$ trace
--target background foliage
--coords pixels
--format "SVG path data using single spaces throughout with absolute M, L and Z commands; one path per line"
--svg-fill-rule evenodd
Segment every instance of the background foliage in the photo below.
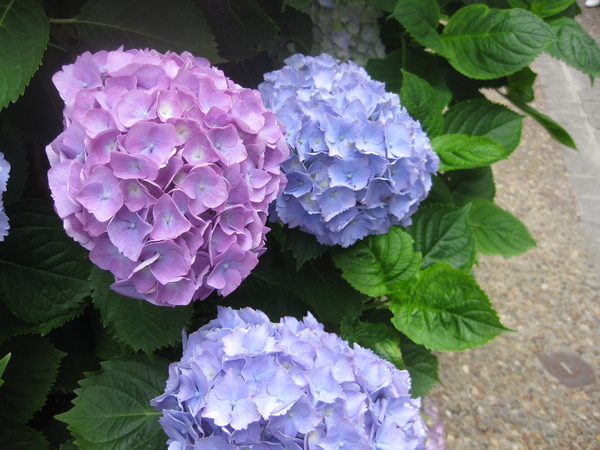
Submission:
M 385 12 L 379 23 L 387 57 L 368 61 L 367 71 L 399 96 L 411 115 L 421 122 L 442 162 L 429 197 L 406 228 L 395 227 L 386 235 L 370 236 L 347 249 L 322 247 L 312 236 L 274 223 L 259 265 L 236 292 L 224 299 L 215 296 L 187 307 L 161 308 L 139 300 L 126 299 L 108 289 L 112 277 L 89 262 L 86 250 L 66 236 L 52 206 L 47 188 L 45 146 L 62 131 L 62 102 L 51 83 L 51 75 L 86 50 L 150 47 L 160 51 L 188 51 L 207 58 L 240 85 L 256 88 L 265 72 L 279 68 L 290 51 L 311 53 L 313 23 L 303 10 L 312 0 L 195 0 L 87 0 L 0 0 L 0 149 L 13 167 L 4 201 L 12 229 L 0 248 L 0 448 L 160 448 L 166 439 L 147 400 L 163 392 L 168 362 L 179 358 L 182 329 L 194 330 L 214 316 L 217 304 L 263 309 L 274 321 L 285 315 L 302 316 L 309 310 L 347 340 L 366 346 L 412 374 L 414 396 L 423 396 L 438 379 L 436 358 L 432 351 L 459 350 L 483 344 L 505 331 L 490 301 L 470 273 L 479 253 L 515 256 L 536 245 L 534 239 L 516 217 L 494 204 L 495 185 L 490 164 L 509 157 L 521 139 L 523 113 L 536 119 L 557 141 L 574 148 L 573 140 L 556 122 L 530 107 L 536 75 L 528 66 L 543 51 L 594 78 L 600 73 L 600 48 L 573 18 L 580 10 L 574 0 L 371 0 Z M 497 89 L 515 108 L 491 102 L 484 95 L 485 89 Z

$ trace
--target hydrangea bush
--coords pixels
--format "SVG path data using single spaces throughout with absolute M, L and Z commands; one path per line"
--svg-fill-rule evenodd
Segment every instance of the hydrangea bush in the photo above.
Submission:
M 387 233 L 392 225 L 411 225 L 410 217 L 431 189 L 431 176 L 439 168 L 439 161 L 419 123 L 411 118 L 401 105 L 398 95 L 386 92 L 384 83 L 372 80 L 364 69 L 351 62 L 341 63 L 327 54 L 313 57 L 296 54 L 285 61 L 286 65 L 281 70 L 265 74 L 265 82 L 258 86 L 265 103 L 285 125 L 287 142 L 292 150 L 292 156 L 281 166 L 289 182 L 283 194 L 277 198 L 271 220 L 280 220 L 284 223 L 315 235 L 321 244 L 347 247 L 368 235 Z
M 424 445 L 417 406 L 438 379 L 437 354 L 481 346 L 506 330 L 472 270 L 479 253 L 513 257 L 536 245 L 524 224 L 496 204 L 492 163 L 509 157 L 520 142 L 524 113 L 535 119 L 562 143 L 574 147 L 573 139 L 556 122 L 532 108 L 535 76 L 529 66 L 543 51 L 594 78 L 600 73 L 600 47 L 574 20 L 579 11 L 576 1 L 456 0 L 266 0 L 215 2 L 192 0 L 20 0 L 0 3 L 0 193 L 0 448 L 97 448 L 126 449 L 180 447 L 183 440 L 201 438 L 202 448 L 239 448 L 241 441 L 256 449 L 337 447 L 345 439 L 354 441 L 345 448 L 411 448 Z M 298 53 L 287 68 L 276 50 L 293 48 Z M 429 444 L 443 446 L 435 420 Z M 267 110 L 257 86 L 262 83 L 265 100 L 277 113 Z M 409 443 L 389 442 L 392 431 Z
M 259 255 L 263 252 L 267 206 L 278 194 L 285 181 L 278 165 L 289 153 L 273 113 L 265 109 L 257 91 L 241 88 L 203 58 L 195 58 L 189 53 L 163 55 L 155 51 L 118 51 L 85 53 L 52 78 L 64 102 L 65 131 L 46 148 L 51 167 L 47 176 L 57 212 L 62 219 L 67 233 L 89 250 L 92 262 L 114 274 L 116 281 L 111 287 L 120 294 L 162 305 L 183 305 L 194 299 L 205 299 L 215 288 L 222 296 L 232 292 L 257 264 Z
M 184 339 L 183 355 L 181 360 L 170 365 L 165 393 L 150 402 L 164 414 L 160 421 L 169 438 L 170 448 L 273 448 L 326 450 L 343 448 L 424 449 L 425 429 L 419 413 L 420 401 L 410 398 L 410 378 L 407 371 L 401 371 L 369 350 L 356 345 L 352 348 L 335 334 L 325 333 L 323 327 L 310 314 L 301 321 L 291 317 L 282 318 L 279 323 L 272 323 L 266 315 L 249 308 L 238 310 L 220 308 L 216 318 Z

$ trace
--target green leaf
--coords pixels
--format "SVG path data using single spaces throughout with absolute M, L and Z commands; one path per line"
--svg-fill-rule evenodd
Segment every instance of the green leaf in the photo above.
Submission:
M 530 12 L 520 9 L 505 10 L 491 9 L 484 5 L 471 5 L 461 9 L 452 16 L 444 30 L 441 39 L 444 50 L 443 54 L 454 68 L 468 77 L 478 79 L 490 79 L 502 77 L 518 71 L 531 63 L 555 37 L 547 24 Z
M 392 321 L 395 327 L 415 342 L 433 350 L 463 350 L 481 345 L 507 330 L 500 322 L 498 317 L 485 293 L 469 275 L 446 264 L 437 264 L 423 271 L 406 298 L 400 299 L 392 298 L 391 307 L 394 317 Z
M 400 280 L 412 278 L 421 268 L 421 255 L 413 251 L 413 242 L 410 236 L 399 228 L 393 226 L 388 233 L 380 235 L 370 235 L 346 249 L 337 249 L 332 255 L 333 260 L 337 267 L 342 270 L 342 277 L 356 289 L 364 294 L 374 297 L 388 294 L 391 285 Z
M 470 202 L 471 206 L 469 213 L 469 220 L 475 234 L 477 249 L 484 254 L 499 254 L 507 258 L 523 253 L 536 245 L 536 243 L 527 228 L 522 222 L 507 211 L 487 200 L 481 199 L 472 199 Z
M 493 103 L 486 99 L 479 99 L 458 103 L 445 112 L 444 116 L 445 126 L 444 133 L 455 134 L 466 134 L 470 136 L 480 136 L 492 139 L 504 147 L 504 152 L 507 157 L 516 149 L 521 137 L 523 117 L 502 105 Z
M 552 137 L 562 144 L 575 150 L 578 150 L 575 143 L 567 131 L 556 122 L 547 116 L 536 110 L 523 102 L 506 95 L 503 96 L 508 99 L 508 100 L 544 127 Z
M 480 168 L 454 171 L 448 173 L 445 177 L 450 191 L 456 205 L 461 206 L 473 198 L 480 198 L 492 201 L 495 196 L 496 190 L 493 176 L 493 172 L 490 166 Z
M 427 48 L 431 48 L 437 52 L 441 52 L 442 46 L 439 35 L 436 30 L 440 19 L 440 12 L 438 4 L 435 0 L 398 0 L 398 1 L 393 13 L 389 16 L 399 21 L 411 35 L 414 39 Z
M 318 258 L 324 254 L 328 247 L 320 244 L 316 239 L 314 235 L 301 231 L 296 228 L 286 228 L 285 250 L 290 250 L 296 261 L 296 270 L 299 270 L 305 262 Z
M 23 94 L 25 88 L 40 65 L 49 37 L 49 27 L 45 12 L 40 3 L 33 0 L 0 0 L 0 109 L 4 108 L 11 102 L 15 102 L 19 96 Z
M 533 101 L 535 97 L 533 87 L 537 74 L 527 67 L 507 77 L 507 88 L 508 96 L 522 102 L 527 103 Z
M 7 355 L 3 357 L 0 361 L 0 385 L 1 387 L 4 382 L 4 380 L 2 378 L 2 376 L 10 359 L 11 355 L 11 353 L 8 353 Z
M 3 203 L 5 206 L 18 201 L 25 187 L 27 179 L 28 164 L 26 158 L 26 150 L 23 146 L 18 132 L 7 124 L 3 123 L 0 130 L 0 148 L 5 158 L 10 164 L 10 176 L 7 183 L 7 188 L 2 197 Z
M 288 5 L 292 7 L 293 8 L 300 10 L 304 8 L 310 4 L 312 0 L 284 0 L 283 3 L 284 7 Z
M 372 3 L 378 8 L 384 11 L 388 12 L 392 12 L 395 8 L 398 2 L 398 0 L 372 0 Z
M 430 138 L 437 136 L 443 131 L 444 121 L 442 114 L 442 105 L 440 104 L 438 96 L 434 89 L 423 79 L 406 71 L 402 70 L 402 87 L 400 93 L 401 103 L 407 110 L 410 116 L 420 122 L 424 130 Z
M 69 429 L 76 438 L 75 443 L 84 449 L 132 449 L 163 448 L 167 439 L 158 421 L 162 413 L 149 404 L 150 400 L 164 392 L 168 371 L 168 361 L 156 356 L 154 365 L 143 355 L 135 355 L 130 357 L 104 362 L 99 372 L 89 373 L 80 383 L 81 387 L 76 390 L 77 397 L 73 400 L 74 408 L 55 417 L 67 423 Z
M 530 11 L 540 17 L 545 18 L 553 16 L 560 13 L 566 9 L 573 4 L 574 0 L 531 0 L 530 5 Z
M 45 403 L 48 392 L 56 377 L 60 361 L 64 354 L 55 348 L 46 338 L 36 335 L 26 335 L 17 337 L 0 345 L 0 354 L 12 353 L 11 360 L 3 375 L 4 384 L 0 390 L 0 414 L 22 422 L 26 422 L 31 419 L 36 411 L 40 410 Z
M 373 323 L 363 322 L 355 317 L 346 317 L 341 324 L 341 336 L 351 344 L 356 343 L 361 346 L 370 349 L 379 357 L 385 359 L 395 365 L 400 370 L 404 369 L 403 356 L 400 349 L 400 333 L 393 328 L 383 323 Z
M 8 450 L 39 450 L 49 448 L 49 444 L 43 434 L 30 426 L 8 417 L 0 417 L 0 448 Z
M 93 287 L 93 300 L 95 307 L 99 309 L 104 324 L 118 341 L 136 350 L 141 350 L 148 354 L 157 349 L 177 343 L 181 340 L 182 330 L 191 323 L 192 305 L 170 307 L 153 305 L 147 301 L 138 299 L 127 298 L 113 291 L 108 287 L 115 281 L 111 273 L 94 266 L 91 274 L 90 281 Z
M 468 211 L 471 206 L 467 205 L 460 209 L 455 208 L 449 205 L 431 205 L 420 209 L 413 216 L 413 223 L 406 229 L 415 241 L 415 248 L 423 254 L 423 267 L 428 267 L 438 262 L 446 262 L 455 267 L 467 271 L 471 269 L 475 255 L 475 243 L 471 228 L 468 221 Z
M 0 249 L 0 287 L 5 303 L 15 315 L 32 324 L 44 324 L 49 321 L 58 320 L 58 324 L 63 323 L 65 318 L 71 318 L 81 310 L 81 303 L 92 292 L 88 281 L 91 265 L 87 257 L 87 251 L 65 234 L 64 229 L 31 227 L 23 232 L 16 228 L 11 228 L 11 232 Z
M 121 45 L 131 48 L 150 48 L 162 52 L 171 51 L 180 53 L 186 51 L 191 52 L 194 56 L 207 58 L 212 64 L 223 61 L 217 54 L 214 38 L 202 13 L 190 0 L 171 0 L 167 2 L 160 0 L 88 0 L 81 9 L 81 14 L 67 23 L 74 23 L 80 35 L 81 40 L 96 49 L 115 49 Z
M 411 395 L 416 398 L 425 396 L 436 382 L 439 382 L 438 373 L 438 361 L 436 356 L 424 346 L 415 343 L 403 335 L 401 335 L 400 348 L 404 364 L 410 375 L 411 379 Z
M 424 205 L 436 203 L 443 203 L 447 204 L 454 205 L 454 199 L 451 192 L 445 182 L 441 177 L 441 174 L 432 176 L 432 186 L 427 197 L 421 207 Z
M 465 134 L 446 134 L 432 138 L 431 141 L 432 148 L 436 152 L 440 159 L 440 166 L 439 170 L 444 171 L 475 168 L 477 167 L 488 166 L 493 163 L 506 158 L 505 149 L 497 142 L 487 137 L 473 136 L 469 136 Z
M 592 83 L 596 77 L 600 74 L 600 47 L 594 38 L 587 33 L 576 21 L 567 17 L 559 17 L 547 20 L 556 36 L 556 41 L 552 42 L 545 50 L 551 56 L 566 63 L 589 76 Z

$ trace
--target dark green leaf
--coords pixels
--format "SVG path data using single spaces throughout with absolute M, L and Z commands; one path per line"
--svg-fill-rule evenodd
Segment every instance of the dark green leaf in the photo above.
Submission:
M 407 232 L 414 238 L 416 250 L 421 252 L 423 256 L 423 267 L 428 267 L 437 262 L 446 262 L 457 268 L 467 271 L 471 269 L 475 255 L 475 243 L 471 228 L 468 222 L 468 216 L 469 204 L 459 210 L 449 205 L 430 205 L 424 208 L 420 208 L 413 217 L 413 223 L 407 228 Z
M 424 346 L 415 343 L 403 335 L 401 335 L 400 348 L 404 364 L 410 374 L 411 380 L 411 395 L 414 397 L 424 397 L 435 383 L 439 381 L 438 374 L 438 361 L 436 356 Z
M 504 148 L 496 141 L 486 137 L 470 136 L 463 134 L 446 134 L 432 138 L 431 141 L 432 148 L 436 152 L 440 159 L 440 170 L 444 171 L 475 168 L 489 165 L 507 157 Z
M 285 250 L 290 250 L 296 261 L 296 270 L 299 270 L 305 262 L 312 260 L 321 256 L 324 254 L 328 247 L 320 244 L 316 239 L 314 235 L 301 231 L 296 228 L 286 228 Z
M 172 307 L 154 305 L 144 300 L 127 298 L 111 290 L 110 285 L 115 281 L 111 273 L 94 266 L 91 273 L 90 281 L 93 288 L 93 303 L 100 311 L 103 322 L 116 339 L 135 350 L 141 350 L 149 354 L 157 349 L 174 344 L 180 341 L 183 329 L 190 324 L 192 310 L 191 305 Z
M 425 47 L 441 53 L 442 47 L 439 35 L 436 30 L 439 23 L 440 15 L 439 6 L 435 0 L 398 0 L 398 1 L 393 13 L 389 16 L 399 21 L 406 29 L 410 33 L 412 37 Z
M 548 25 L 532 13 L 521 9 L 504 10 L 491 9 L 484 5 L 471 5 L 461 9 L 452 16 L 444 30 L 441 38 L 444 55 L 456 70 L 472 78 L 479 79 L 490 79 L 502 77 L 518 71 L 532 62 L 555 37 Z
M 485 99 L 457 103 L 444 113 L 445 133 L 466 134 L 470 136 L 480 136 L 490 138 L 502 145 L 506 156 L 510 155 L 516 148 L 521 138 L 522 124 L 523 117 L 502 105 L 491 102 Z
M 4 382 L 2 378 L 3 374 L 10 359 L 11 355 L 11 353 L 9 353 L 1 359 L 0 360 L 0 385 L 1 387 Z
M 548 20 L 548 21 L 557 39 L 547 47 L 545 51 L 553 57 L 566 63 L 589 76 L 592 83 L 600 73 L 600 47 L 594 38 L 587 33 L 576 21 L 567 17 L 558 17 Z
M 401 49 L 392 52 L 383 59 L 376 58 L 370 59 L 368 61 L 365 68 L 371 77 L 378 81 L 384 82 L 386 86 L 386 91 L 390 92 L 399 93 L 402 85 L 402 77 L 401 70 L 404 65 L 404 56 L 405 52 Z
M 288 5 L 296 9 L 300 10 L 304 8 L 310 4 L 312 0 L 284 0 L 283 2 L 284 6 Z
M 39 66 L 49 38 L 49 27 L 45 12 L 40 3 L 33 0 L 0 0 L 0 109 L 6 107 L 10 102 L 14 102 L 21 95 Z
M 47 394 L 55 379 L 61 359 L 65 354 L 56 349 L 46 338 L 36 335 L 26 335 L 17 337 L 0 345 L 0 354 L 4 355 L 11 352 L 11 359 L 3 375 L 4 384 L 0 390 L 0 414 L 25 423 L 45 404 Z
M 41 450 L 49 448 L 49 444 L 43 434 L 29 426 L 11 418 L 5 417 L 0 417 L 0 448 L 7 450 Z
M 443 131 L 444 121 L 442 114 L 442 106 L 434 89 L 424 80 L 417 76 L 403 70 L 402 73 L 402 87 L 400 93 L 401 103 L 407 110 L 410 116 L 420 122 L 424 130 L 430 138 L 437 136 Z
M 0 303 L 0 343 L 1 343 L 17 335 L 30 332 L 35 326 L 24 321 L 13 314 L 10 311 L 2 300 Z M 0 301 L 2 298 L 1 293 L 0 295 Z
M 470 202 L 469 219 L 475 235 L 477 248 L 482 254 L 499 254 L 507 258 L 520 254 L 535 246 L 535 241 L 524 224 L 510 213 L 496 205 L 490 201 L 482 199 L 472 199 Z
M 189 51 L 195 56 L 207 58 L 212 64 L 223 61 L 217 54 L 214 38 L 203 15 L 190 0 L 171 0 L 167 2 L 160 0 L 88 0 L 82 8 L 81 13 L 72 22 L 76 26 L 82 40 L 95 49 L 114 49 L 122 45 L 128 48 L 150 48 L 162 52 L 170 51 L 177 52 Z
M 436 264 L 423 271 L 419 279 L 405 298 L 400 299 L 392 298 L 391 309 L 394 314 L 393 323 L 396 328 L 415 342 L 433 350 L 463 350 L 481 345 L 507 330 L 500 322 L 497 315 L 485 293 L 469 275 L 446 264 Z
M 13 313 L 27 322 L 34 324 L 41 324 L 59 318 L 59 324 L 66 317 L 73 317 L 75 310 L 81 310 L 81 302 L 92 292 L 88 281 L 91 265 L 87 257 L 87 251 L 65 234 L 64 229 L 32 227 L 21 234 L 18 229 L 12 227 L 11 232 L 0 249 L 0 289 L 3 293 L 4 301 Z
M 539 123 L 541 125 L 545 128 L 552 137 L 562 144 L 573 149 L 577 150 L 576 144 L 566 130 L 553 120 L 545 115 L 519 100 L 513 98 L 509 96 L 504 96 L 516 106 Z
M 390 12 L 394 10 L 398 1 L 399 0 L 372 0 L 374 5 L 380 9 L 387 12 Z
M 574 0 L 531 0 L 530 5 L 530 11 L 542 18 L 547 18 L 559 14 L 573 4 Z
M 463 0 L 464 3 L 468 5 L 477 4 L 482 4 L 486 5 L 491 8 L 507 9 L 510 8 L 510 4 L 509 4 L 508 0 Z
M 488 200 L 493 200 L 496 192 L 491 166 L 481 167 L 481 168 L 453 171 L 448 173 L 445 177 L 450 191 L 456 205 L 461 206 L 465 203 L 474 198 L 480 198 Z
M 534 100 L 535 97 L 533 87 L 537 74 L 527 67 L 517 72 L 508 76 L 507 81 L 508 96 L 524 103 L 528 103 Z
M 425 204 L 440 203 L 454 205 L 454 199 L 451 192 L 443 179 L 442 179 L 439 174 L 432 176 L 432 186 L 426 199 L 424 203 L 420 204 L 422 208 Z
M 400 349 L 400 333 L 392 327 L 382 323 L 371 323 L 363 322 L 355 317 L 346 317 L 341 324 L 341 336 L 351 344 L 356 343 L 361 346 L 370 349 L 381 358 L 385 359 L 392 363 L 400 370 L 404 369 L 403 356 Z
M 150 400 L 164 392 L 168 371 L 168 361 L 155 356 L 153 365 L 144 355 L 135 355 L 130 357 L 103 362 L 101 371 L 88 374 L 80 383 L 81 387 L 76 390 L 77 398 L 73 400 L 74 408 L 55 417 L 67 423 L 69 429 L 76 438 L 75 443 L 84 449 L 132 449 L 163 448 L 167 439 L 158 421 L 162 414 L 149 404 Z
M 16 130 L 6 124 L 2 124 L 0 131 L 0 151 L 4 154 L 4 158 L 10 163 L 10 176 L 8 180 L 6 191 L 2 194 L 2 199 L 5 206 L 15 202 L 19 199 L 25 187 L 25 183 L 27 179 L 27 175 L 28 165 L 26 159 L 26 151 Z
M 387 294 L 394 283 L 400 280 L 412 278 L 421 268 L 421 255 L 413 251 L 413 241 L 409 235 L 397 227 L 392 227 L 388 233 L 380 235 L 371 235 L 359 241 L 349 248 L 345 249 L 339 248 L 332 254 L 333 260 L 337 267 L 341 269 L 343 278 L 357 290 L 367 295 L 375 297 Z

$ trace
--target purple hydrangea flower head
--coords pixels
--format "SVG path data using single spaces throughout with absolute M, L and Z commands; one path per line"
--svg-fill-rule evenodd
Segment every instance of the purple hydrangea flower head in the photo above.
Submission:
M 363 67 L 370 58 L 385 58 L 385 49 L 379 37 L 379 28 L 377 20 L 383 15 L 382 11 L 366 0 L 344 0 L 340 1 L 328 0 L 314 0 L 305 9 L 312 19 L 313 25 L 313 50 L 315 54 L 328 53 L 343 61 L 351 59 Z
M 351 62 L 341 63 L 327 54 L 313 57 L 296 54 L 286 60 L 287 65 L 280 70 L 265 74 L 265 81 L 259 86 L 265 105 L 271 108 L 286 127 L 286 139 L 293 153 L 281 166 L 290 181 L 273 208 L 271 220 L 277 220 L 315 235 L 322 244 L 348 246 L 368 235 L 386 233 L 392 225 L 410 225 L 411 216 L 428 193 L 432 183 L 432 175 L 439 167 L 439 157 L 433 152 L 428 138 L 417 121 L 413 120 L 401 105 L 398 95 L 386 92 L 384 84 L 371 79 L 364 69 Z
M 160 422 L 169 438 L 169 449 L 192 448 L 227 448 L 331 450 L 345 448 L 360 450 L 381 449 L 424 449 L 427 430 L 420 416 L 420 399 L 412 399 L 410 395 L 410 378 L 407 371 L 401 371 L 369 350 L 356 345 L 352 347 L 335 334 L 326 333 L 321 325 L 310 314 L 301 321 L 287 316 L 274 324 L 261 312 L 247 308 L 240 310 L 220 307 L 216 319 L 184 338 L 183 359 L 171 364 L 164 394 L 152 399 L 150 403 L 163 413 Z
M 63 220 L 67 233 L 89 250 L 92 262 L 115 275 L 114 290 L 128 296 L 147 300 L 155 304 L 174 306 L 205 298 L 213 291 L 225 296 L 234 290 L 256 265 L 264 247 L 268 206 L 281 192 L 286 180 L 279 166 L 290 153 L 274 114 L 265 108 L 258 91 L 241 88 L 203 58 L 197 58 L 186 52 L 162 54 L 152 50 L 120 50 L 86 53 L 54 75 L 53 81 L 64 101 L 64 131 L 45 149 L 51 165 L 48 176 L 56 211 Z M 5 169 L 0 165 L 0 182 Z
M 7 188 L 7 184 L 9 177 L 10 169 L 10 165 L 6 159 L 4 159 L 4 154 L 0 152 L 0 242 L 4 241 L 4 237 L 8 235 L 8 231 L 10 227 L 8 218 L 4 210 L 4 205 L 2 197 Z

